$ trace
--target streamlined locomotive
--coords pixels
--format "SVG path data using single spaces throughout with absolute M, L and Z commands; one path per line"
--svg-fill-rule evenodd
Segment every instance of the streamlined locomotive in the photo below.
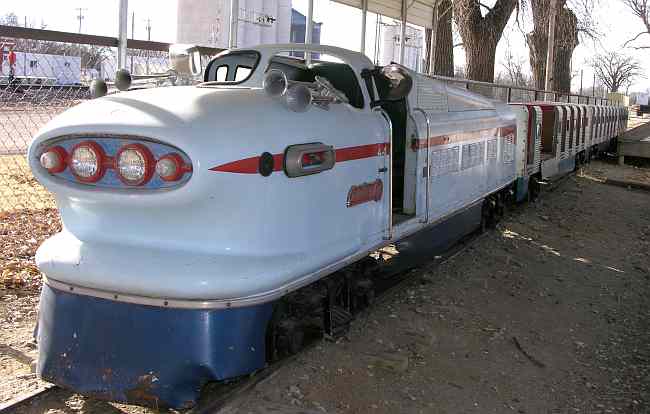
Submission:
M 525 198 L 532 183 L 571 168 L 554 167 L 595 148 L 622 128 L 600 129 L 609 108 L 546 103 L 508 106 L 393 64 L 378 68 L 362 54 L 329 46 L 286 44 L 227 51 L 214 57 L 205 68 L 203 82 L 197 85 L 134 90 L 88 101 L 67 110 L 40 130 L 29 149 L 29 163 L 37 179 L 55 195 L 64 227 L 38 249 L 36 261 L 44 276 L 37 336 L 39 349 L 38 373 L 46 380 L 81 393 L 111 400 L 179 408 L 193 406 L 205 382 L 231 379 L 263 368 L 280 342 L 289 340 L 291 350 L 300 338 L 299 321 L 279 321 L 284 298 L 311 289 L 345 266 L 362 261 L 375 251 L 427 228 L 446 241 L 454 241 L 495 217 L 507 201 Z M 354 286 L 369 295 L 373 285 L 365 279 Z M 565 129 L 567 119 L 582 124 Z M 622 118 L 607 118 L 609 127 Z

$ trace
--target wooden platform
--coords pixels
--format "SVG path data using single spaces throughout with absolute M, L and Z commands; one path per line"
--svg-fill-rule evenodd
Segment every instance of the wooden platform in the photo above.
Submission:
M 639 157 L 644 158 L 650 158 L 650 123 L 646 122 L 636 128 L 629 130 L 618 139 L 618 150 L 617 150 L 619 158 L 618 160 L 620 165 L 624 164 L 625 156 Z

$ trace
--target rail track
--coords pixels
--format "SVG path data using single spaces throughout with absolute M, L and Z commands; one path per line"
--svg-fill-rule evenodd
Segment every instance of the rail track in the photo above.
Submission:
M 305 351 L 317 345 L 321 340 L 326 338 L 321 337 L 306 343 L 298 353 L 283 358 L 270 364 L 264 369 L 255 373 L 228 382 L 207 384 L 197 405 L 185 413 L 187 414 L 200 414 L 217 413 L 241 403 L 243 398 L 259 384 L 275 376 L 282 368 L 296 359 Z M 355 317 L 372 310 L 377 304 L 385 302 L 394 292 L 398 291 L 418 274 L 415 269 L 432 259 L 439 265 L 462 253 L 485 233 L 475 232 L 456 243 L 441 254 L 420 261 L 420 263 L 404 264 L 397 273 L 392 274 L 389 280 L 380 288 L 373 304 L 354 314 Z M 0 414 L 10 414 L 20 407 L 25 406 L 61 388 L 53 384 L 49 384 L 32 391 L 20 394 L 11 400 L 0 405 Z

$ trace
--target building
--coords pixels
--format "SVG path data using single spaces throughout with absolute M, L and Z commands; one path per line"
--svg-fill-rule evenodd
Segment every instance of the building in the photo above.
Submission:
M 306 25 L 306 16 L 302 14 L 294 9 L 292 9 L 291 14 L 290 41 L 292 43 L 305 43 Z M 315 22 L 313 26 L 312 35 L 312 43 L 316 44 L 320 44 L 320 40 L 322 23 L 317 23 Z
M 380 65 L 386 65 L 391 63 L 400 61 L 401 45 L 400 39 L 401 33 L 401 22 L 397 21 L 386 23 L 378 21 L 380 29 L 380 37 L 378 53 L 378 61 Z M 424 51 L 423 31 L 407 24 L 405 33 L 406 35 L 406 43 L 403 65 L 418 72 L 422 72 L 423 67 Z
M 195 44 L 227 49 L 229 42 L 230 0 L 178 0 L 177 25 L 177 43 Z M 278 43 L 288 43 L 290 39 L 292 16 L 291 0 L 239 0 L 239 19 L 237 41 L 237 47 L 245 47 L 259 44 Z

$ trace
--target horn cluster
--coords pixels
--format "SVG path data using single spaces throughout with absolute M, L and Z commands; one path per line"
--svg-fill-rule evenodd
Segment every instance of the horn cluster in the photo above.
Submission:
M 263 88 L 266 94 L 274 98 L 283 98 L 284 103 L 289 110 L 296 112 L 306 112 L 313 105 L 328 111 L 330 104 L 341 103 L 348 103 L 349 101 L 345 94 L 338 90 L 326 79 L 319 76 L 315 76 L 315 82 L 304 82 L 288 80 L 284 71 L 273 69 L 266 74 L 263 84 Z

